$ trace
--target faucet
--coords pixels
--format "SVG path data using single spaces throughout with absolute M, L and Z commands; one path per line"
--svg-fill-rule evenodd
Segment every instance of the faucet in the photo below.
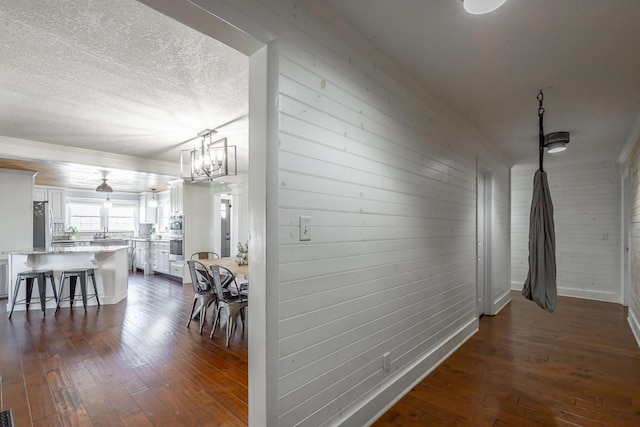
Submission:
M 108 228 L 109 227 L 104 227 L 103 232 L 103 239 L 106 239 L 107 238 Z

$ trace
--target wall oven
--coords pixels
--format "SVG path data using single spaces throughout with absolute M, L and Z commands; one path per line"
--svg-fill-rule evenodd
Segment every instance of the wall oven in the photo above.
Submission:
M 171 236 L 169 241 L 170 245 L 170 261 L 179 261 L 184 259 L 183 250 L 183 236 Z
M 183 216 L 181 215 L 171 215 L 170 219 L 169 226 L 171 233 L 182 234 L 183 224 Z

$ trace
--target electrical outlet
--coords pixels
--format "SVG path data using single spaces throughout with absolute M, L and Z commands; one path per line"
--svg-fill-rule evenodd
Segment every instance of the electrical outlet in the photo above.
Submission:
M 390 372 L 390 353 L 388 352 L 384 354 L 383 355 L 383 371 L 385 378 Z

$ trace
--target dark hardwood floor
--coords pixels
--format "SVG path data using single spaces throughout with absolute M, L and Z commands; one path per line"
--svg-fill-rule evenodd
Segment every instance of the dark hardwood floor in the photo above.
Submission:
M 198 335 L 198 321 L 185 328 L 194 292 L 167 276 L 130 275 L 128 298 L 117 305 L 90 307 L 86 315 L 81 308 L 61 309 L 55 317 L 50 309 L 44 317 L 40 311 L 16 312 L 11 320 L 6 319 L 6 300 L 0 304 L 0 398 L 2 410 L 12 408 L 16 426 L 207 426 L 245 426 L 247 422 L 247 333 L 237 330 L 228 349 L 224 344 L 224 334 L 219 330 L 212 340 L 207 337 L 213 322 L 208 318 L 203 335 Z M 576 426 L 640 426 L 640 351 L 627 324 L 626 311 L 621 305 L 560 297 L 557 311 L 551 315 L 513 291 L 513 302 L 496 317 L 482 317 L 479 332 L 384 415 L 374 426 Z
M 140 273 L 130 275 L 128 298 L 116 305 L 90 306 L 86 314 L 82 308 L 61 308 L 56 316 L 49 309 L 44 317 L 41 311 L 16 311 L 9 321 L 5 312 L 6 300 L 1 301 L 0 346 L 1 406 L 3 410 L 11 408 L 16 426 L 208 426 L 246 426 L 248 422 L 247 333 L 239 326 L 229 348 L 225 347 L 224 333 L 219 329 L 213 339 L 208 338 L 213 319 L 208 319 L 202 335 L 198 334 L 198 321 L 192 322 L 190 328 L 186 328 L 187 317 L 193 300 L 193 290 L 166 276 L 144 276 Z
M 479 332 L 381 417 L 375 426 L 640 426 L 640 351 L 627 322 L 626 308 L 615 304 L 560 297 L 556 312 L 550 314 L 537 307 L 535 303 L 525 300 L 519 292 L 512 292 L 513 302 L 494 317 L 481 317 Z

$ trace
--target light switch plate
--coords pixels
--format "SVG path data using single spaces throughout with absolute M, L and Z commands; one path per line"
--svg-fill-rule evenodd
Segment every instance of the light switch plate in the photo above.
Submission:
M 311 220 L 310 216 L 299 216 L 299 229 L 300 241 L 311 241 Z

